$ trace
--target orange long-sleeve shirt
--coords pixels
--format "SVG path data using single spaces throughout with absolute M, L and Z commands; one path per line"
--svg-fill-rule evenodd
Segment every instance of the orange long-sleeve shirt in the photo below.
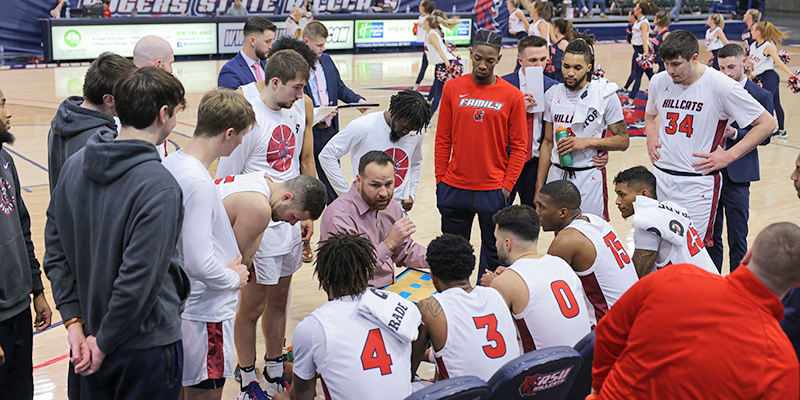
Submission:
M 496 190 L 502 188 L 512 190 L 527 159 L 528 143 L 526 112 L 522 93 L 514 86 L 498 77 L 496 83 L 491 85 L 476 85 L 469 74 L 449 81 L 444 85 L 435 143 L 435 175 L 437 184 L 442 181 L 451 186 L 462 189 L 479 191 Z
M 779 325 L 784 315 L 784 308 L 779 298 L 758 280 L 746 266 L 741 266 L 725 278 L 709 273 L 689 264 L 677 264 L 649 275 L 630 288 L 613 306 L 596 327 L 593 369 L 593 388 L 599 392 L 597 399 L 800 399 L 800 368 L 793 347 Z

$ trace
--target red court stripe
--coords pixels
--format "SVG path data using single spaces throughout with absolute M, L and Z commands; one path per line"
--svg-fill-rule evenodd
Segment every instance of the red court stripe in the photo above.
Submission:
M 69 353 L 67 353 L 55 358 L 47 361 L 41 364 L 37 365 L 33 367 L 33 371 L 37 371 L 36 370 L 53 364 L 68 358 L 69 357 Z

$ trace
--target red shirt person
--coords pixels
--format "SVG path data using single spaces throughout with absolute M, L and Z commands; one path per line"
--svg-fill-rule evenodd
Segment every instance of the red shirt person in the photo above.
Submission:
M 800 269 L 796 268 L 796 262 L 800 257 L 800 227 L 786 221 L 768 226 L 757 237 L 753 246 L 742 261 L 743 265 L 724 278 L 689 264 L 674 265 L 646 276 L 626 292 L 597 325 L 594 353 L 592 399 L 796 399 L 800 397 L 800 367 L 792 345 L 778 324 L 785 314 L 780 300 L 800 279 Z

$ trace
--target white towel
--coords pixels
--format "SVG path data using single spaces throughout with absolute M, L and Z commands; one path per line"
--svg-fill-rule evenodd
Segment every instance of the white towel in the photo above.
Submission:
M 611 95 L 616 96 L 616 92 L 619 87 L 614 83 L 610 82 L 605 78 L 589 81 L 587 90 L 578 100 L 574 114 L 572 124 L 579 124 L 584 125 L 587 116 L 592 115 L 592 110 L 597 110 L 597 118 L 602 118 L 605 111 L 605 105 Z
M 380 290 L 373 288 L 369 288 L 361 297 L 359 301 L 358 308 L 359 313 L 366 318 L 387 328 L 399 341 L 406 342 L 412 342 L 418 338 L 418 328 L 421 323 L 421 315 L 416 305 L 410 301 L 393 292 Z
M 685 208 L 681 207 L 674 203 L 668 201 L 660 202 L 654 199 L 644 196 L 637 196 L 633 204 L 635 212 L 632 222 L 633 227 L 649 231 L 658 235 L 663 239 L 678 247 L 683 247 L 687 245 L 686 235 L 691 221 Z

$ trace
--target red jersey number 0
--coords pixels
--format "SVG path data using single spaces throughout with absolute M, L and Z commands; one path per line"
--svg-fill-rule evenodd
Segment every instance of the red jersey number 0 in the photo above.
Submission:
M 482 348 L 487 357 L 494 359 L 502 357 L 506 354 L 506 347 L 504 339 L 501 333 L 499 333 L 497 329 L 498 323 L 495 314 L 490 314 L 482 317 L 473 317 L 474 322 L 477 329 L 488 328 L 486 335 L 487 340 L 496 344 L 493 347 L 491 344 L 483 346 Z
M 551 282 L 551 289 L 557 301 L 563 315 L 567 318 L 572 318 L 578 315 L 580 310 L 573 293 L 567 283 L 562 280 Z

